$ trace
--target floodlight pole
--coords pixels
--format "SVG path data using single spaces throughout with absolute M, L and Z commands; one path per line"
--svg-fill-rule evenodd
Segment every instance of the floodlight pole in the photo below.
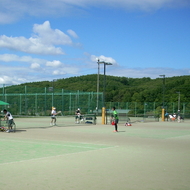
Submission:
M 97 62 L 98 64 L 98 69 L 97 82 L 97 103 L 96 108 L 97 114 L 98 116 L 99 102 L 99 79 L 100 71 L 99 58 Z
M 102 124 L 107 124 L 107 117 L 105 104 L 106 98 L 106 65 L 112 65 L 112 63 L 110 63 L 103 61 L 100 62 L 98 61 L 99 64 L 104 64 L 104 81 L 103 96 L 103 101 L 102 116 Z
M 162 108 L 166 107 L 165 106 L 164 100 L 165 102 L 164 98 L 165 100 L 165 75 L 160 75 L 158 76 L 163 77 L 163 88 L 162 86 L 163 91 L 162 89 L 163 96 L 162 100 L 163 98 L 162 104 Z
M 5 101 L 4 94 L 5 94 L 4 89 L 4 83 L 3 86 L 3 101 Z
M 104 82 L 103 95 L 103 107 L 107 107 L 105 105 L 105 98 L 106 94 L 105 96 L 106 90 L 106 65 L 104 62 Z
M 54 107 L 54 82 L 58 81 L 56 80 L 58 79 L 53 79 L 52 84 L 52 89 L 53 87 L 52 91 L 53 89 L 52 100 L 52 107 Z
M 175 92 L 178 93 L 178 122 L 180 122 L 180 90 L 179 92 Z
M 178 110 L 180 110 L 180 90 L 179 92 L 175 92 L 178 93 Z
M 164 100 L 165 102 L 164 98 L 165 100 L 165 75 L 160 75 L 158 76 L 163 77 L 163 82 L 162 91 L 163 95 L 162 100 L 162 121 L 165 121 L 165 105 Z

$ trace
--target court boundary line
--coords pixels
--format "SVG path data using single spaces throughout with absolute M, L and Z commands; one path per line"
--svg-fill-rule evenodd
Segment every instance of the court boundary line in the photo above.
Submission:
M 100 151 L 102 150 L 114 148 L 118 147 L 120 146 L 111 146 L 113 147 L 98 148 L 98 149 L 83 151 L 71 153 L 68 153 L 59 155 L 49 156 L 37 158 L 34 158 L 26 160 L 13 161 L 13 162 L 0 163 L 0 165 L 6 165 L 18 163 L 22 163 L 31 161 L 35 161 L 40 160 L 52 158 L 64 156 L 68 156 L 74 154 L 80 154 L 86 152 Z
M 59 145 L 60 145 L 62 144 L 55 143 L 48 143 L 50 142 L 48 140 L 44 140 L 36 139 L 34 140 L 40 141 L 38 142 L 27 141 L 27 138 L 26 141 L 18 140 L 8 139 L 8 140 L 4 138 L 5 139 L 0 139 L 0 141 L 4 141 L 19 142 L 24 143 L 29 142 L 27 143 L 35 144 L 39 143 L 44 144 Z M 62 141 L 55 141 L 58 142 L 62 143 L 61 142 L 65 143 L 76 144 L 92 145 L 99 146 L 106 146 L 106 148 L 109 147 L 114 147 L 111 145 L 101 144 L 97 144 L 82 142 L 78 142 Z M 80 146 L 64 145 L 61 146 L 76 147 L 80 147 Z M 87 148 L 93 148 L 91 147 L 84 147 Z M 44 141 L 48 141 L 48 142 L 43 142 Z M 81 148 L 84 148 L 82 145 Z M 33 140 L 33 139 L 29 139 L 32 140 Z M 41 140 L 42 142 L 40 142 Z M 53 142 L 52 140 L 51 142 Z
M 113 148 L 115 148 L 119 146 L 114 146 L 102 144 L 84 143 L 77 142 L 72 143 L 74 142 L 63 141 L 64 144 L 65 143 L 70 143 L 67 145 L 63 144 L 61 144 L 62 141 L 59 141 L 60 143 L 56 143 L 52 141 L 53 143 L 46 142 L 42 142 L 47 140 L 43 140 L 43 141 L 38 139 L 38 142 L 34 142 L 30 140 L 31 141 L 23 140 L 25 141 L 20 140 L 6 139 L 0 139 L 1 143 L 2 141 L 7 142 L 7 141 L 12 142 L 17 142 L 21 143 L 36 144 L 50 145 L 54 146 L 55 145 L 59 145 L 63 147 L 81 148 L 85 149 L 89 149 L 90 150 L 85 150 L 77 152 L 63 154 L 57 155 L 48 156 L 36 158 L 33 158 L 24 160 L 14 161 L 10 162 L 0 163 L 0 165 L 4 165 L 11 164 L 20 163 L 29 161 L 33 161 L 45 159 L 58 157 L 71 155 L 74 154 L 80 154 L 85 152 L 96 151 L 103 150 Z M 74 144 L 93 145 L 91 146 L 83 146 L 69 145 L 70 144 Z M 98 147 L 92 147 L 94 146 L 100 146 Z M 101 147 L 101 146 L 105 146 L 106 147 Z

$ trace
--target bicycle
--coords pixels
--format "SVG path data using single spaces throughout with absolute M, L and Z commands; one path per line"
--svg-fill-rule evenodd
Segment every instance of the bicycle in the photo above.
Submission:
M 6 120 L 4 120 L 4 122 L 3 126 L 0 127 L 0 131 L 5 132 L 14 132 L 15 134 L 16 130 L 16 122 L 15 124 L 14 119 L 10 125 L 10 129 L 8 129 L 8 121 Z

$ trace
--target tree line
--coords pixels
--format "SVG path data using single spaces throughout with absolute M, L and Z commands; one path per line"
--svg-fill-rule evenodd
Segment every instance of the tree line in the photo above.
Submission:
M 152 79 L 148 77 L 140 78 L 133 78 L 110 76 L 106 76 L 106 81 L 103 75 L 100 75 L 99 80 L 99 92 L 103 92 L 105 86 L 105 101 L 109 103 L 110 102 L 136 102 L 142 103 L 142 107 L 144 102 L 155 102 L 159 103 L 160 108 L 164 100 L 166 106 L 170 103 L 178 103 L 180 94 L 180 101 L 184 103 L 185 108 L 189 110 L 190 100 L 190 76 L 181 76 L 160 78 Z M 88 75 L 72 77 L 63 79 L 59 79 L 50 81 L 44 81 L 25 83 L 18 85 L 9 86 L 2 88 L 2 94 L 23 94 L 27 93 L 28 96 L 22 98 L 22 108 L 26 109 L 29 105 L 33 105 L 33 109 L 36 109 L 34 98 L 30 97 L 29 93 L 33 94 L 38 93 L 51 92 L 49 93 L 55 92 L 55 93 L 64 91 L 65 92 L 97 92 L 97 75 L 93 74 L 92 75 Z M 21 100 L 18 100 L 18 96 L 14 96 L 16 97 L 11 97 L 11 101 L 15 103 Z M 38 101 L 43 104 L 44 96 L 38 96 Z M 51 98 L 52 97 L 48 96 L 46 101 L 51 103 Z M 8 100 L 10 101 L 10 96 L 5 96 Z M 65 106 L 69 102 L 65 102 Z M 140 109 L 144 110 L 144 106 Z M 79 101 L 82 101 L 81 97 Z M 56 101 L 56 105 L 59 103 Z M 16 106 L 12 106 L 16 109 Z M 17 111 L 20 105 L 18 105 Z M 96 97 L 94 97 L 95 102 Z M 95 104 L 93 107 L 95 108 Z M 106 84 L 106 86 L 103 85 Z
M 170 102 L 177 102 L 180 92 L 180 102 L 190 102 L 190 94 L 189 96 L 190 88 L 190 76 L 180 76 L 160 78 L 152 79 L 148 77 L 140 78 L 134 78 L 111 76 L 106 76 L 106 80 L 104 82 L 104 76 L 100 74 L 99 79 L 99 92 L 104 92 L 104 83 L 105 85 L 106 102 L 163 102 L 161 101 Z M 44 88 L 51 89 L 56 92 L 61 89 L 64 89 L 64 91 L 74 91 L 93 92 L 97 91 L 97 74 L 92 74 L 90 75 L 78 76 L 67 78 L 58 79 L 50 81 L 43 81 L 27 83 L 6 87 L 6 93 L 23 93 L 25 86 L 34 88 L 27 88 L 27 93 L 37 93 L 44 92 Z

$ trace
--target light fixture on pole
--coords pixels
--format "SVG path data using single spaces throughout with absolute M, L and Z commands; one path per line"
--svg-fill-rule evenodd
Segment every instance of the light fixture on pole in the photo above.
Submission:
M 97 85 L 99 89 L 99 64 L 104 64 L 104 81 L 103 96 L 103 102 L 102 117 L 102 124 L 105 124 L 105 116 L 106 118 L 106 125 L 107 123 L 106 110 L 105 106 L 106 96 L 106 65 L 112 65 L 114 64 L 107 62 L 103 61 L 99 61 L 98 59 L 98 85 Z M 99 90 L 100 89 L 96 90 L 99 91 Z
M 113 64 L 108 62 L 102 61 L 98 63 L 100 64 L 104 64 L 104 82 L 103 95 L 103 107 L 105 107 L 106 93 L 106 65 L 113 65 Z

